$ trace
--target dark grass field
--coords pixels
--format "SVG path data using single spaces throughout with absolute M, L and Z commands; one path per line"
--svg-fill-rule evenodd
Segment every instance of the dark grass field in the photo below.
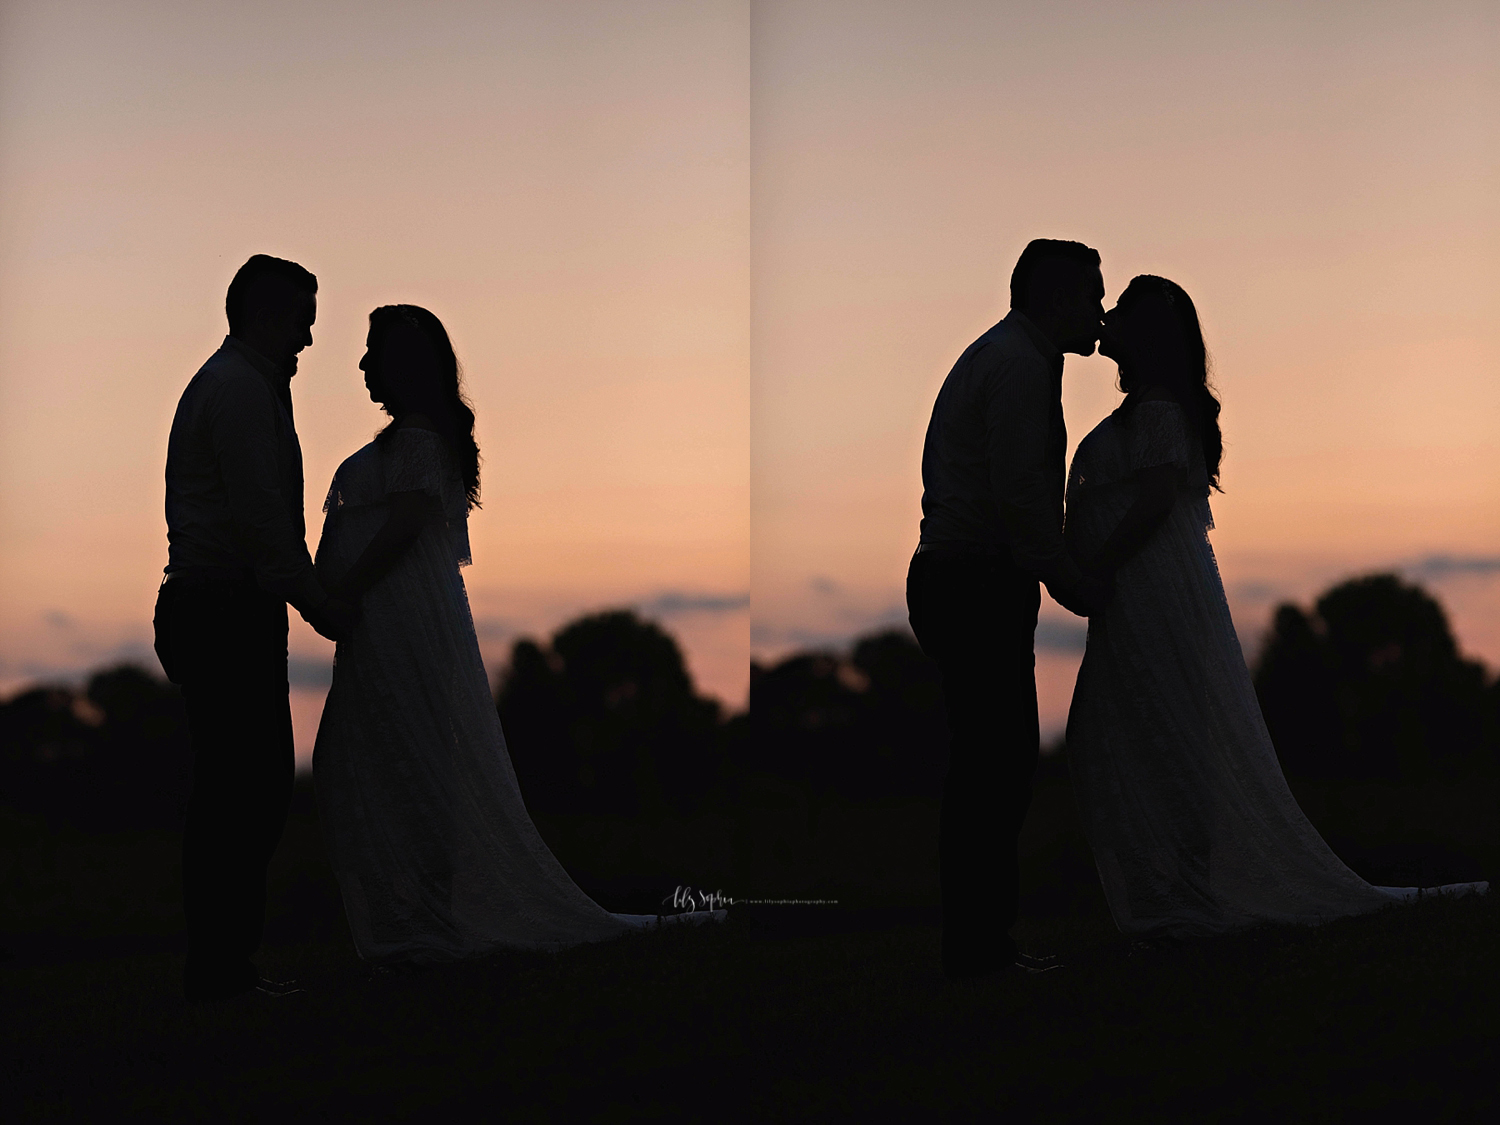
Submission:
M 1211 941 L 1135 950 L 1111 926 L 1074 821 L 1064 778 L 1041 784 L 1027 831 L 1027 916 L 1016 934 L 1026 949 L 1061 953 L 1067 967 L 1044 976 L 952 985 L 938 972 L 933 805 L 919 801 L 822 805 L 768 781 L 735 814 L 650 822 L 579 818 L 543 820 L 543 832 L 585 885 L 614 909 L 642 909 L 680 885 L 741 898 L 836 898 L 839 906 L 734 905 L 726 925 L 649 934 L 556 955 L 508 955 L 373 981 L 351 948 L 322 852 L 311 795 L 303 791 L 276 863 L 263 969 L 302 980 L 306 993 L 274 1001 L 254 995 L 210 1009 L 181 1002 L 174 835 L 53 831 L 34 819 L 0 815 L 7 959 L 0 967 L 0 1041 L 6 1120 L 302 1121 L 331 1120 L 545 1121 L 901 1119 L 1055 1121 L 1478 1121 L 1496 1111 L 1497 899 L 1436 900 L 1315 928 L 1270 928 Z M 1330 785 L 1298 792 L 1320 827 L 1370 864 L 1438 879 L 1483 877 L 1493 859 L 1493 787 L 1413 792 Z

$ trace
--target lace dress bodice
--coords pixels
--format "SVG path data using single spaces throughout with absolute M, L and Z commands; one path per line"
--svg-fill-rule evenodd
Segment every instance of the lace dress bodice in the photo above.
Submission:
M 1168 464 L 1177 471 L 1178 501 L 1169 517 L 1174 535 L 1200 535 L 1213 528 L 1208 476 L 1201 443 L 1191 434 L 1182 408 L 1173 401 L 1149 401 L 1121 407 L 1103 420 L 1080 443 L 1069 471 L 1065 528 L 1069 552 L 1077 560 L 1088 560 L 1104 543 L 1137 497 L 1137 486 L 1133 478 L 1139 470 Z
M 468 500 L 457 464 L 440 434 L 418 427 L 404 427 L 378 437 L 347 458 L 336 471 L 323 507 L 325 522 L 315 564 L 326 587 L 342 578 L 390 515 L 389 494 L 419 490 L 437 499 L 446 522 L 429 529 L 432 539 L 442 539 L 458 567 L 471 562 L 467 522 Z

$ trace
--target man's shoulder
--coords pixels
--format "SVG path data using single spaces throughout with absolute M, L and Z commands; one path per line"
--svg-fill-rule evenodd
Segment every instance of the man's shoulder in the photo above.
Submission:
M 210 373 L 215 379 L 224 380 L 252 377 L 264 383 L 259 373 L 246 357 L 236 349 L 226 344 L 216 350 L 200 367 L 199 374 Z
M 184 398 L 193 397 L 208 401 L 231 400 L 237 402 L 257 401 L 263 399 L 268 401 L 274 396 L 266 381 L 246 359 L 231 348 L 221 347 L 204 362 L 184 391 Z
M 972 343 L 965 353 L 966 366 L 977 377 L 1014 376 L 1033 376 L 1045 379 L 1049 373 L 1049 365 L 1023 330 L 1018 326 L 1003 320 L 993 326 Z
M 996 323 L 976 341 L 976 346 L 981 344 L 998 356 L 1034 362 L 1046 369 L 1048 361 L 1024 327 L 1008 317 Z
M 256 433 L 271 425 L 276 407 L 273 393 L 262 377 L 246 364 L 216 352 L 197 372 L 181 393 L 172 426 L 172 442 L 209 440 L 209 434 L 222 432 L 226 426 L 231 431 L 240 431 L 248 427 Z

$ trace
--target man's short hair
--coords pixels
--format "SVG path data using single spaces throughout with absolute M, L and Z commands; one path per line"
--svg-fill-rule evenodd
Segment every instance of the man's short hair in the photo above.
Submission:
M 1010 280 L 1011 306 L 1017 309 L 1033 308 L 1063 285 L 1069 283 L 1076 273 L 1098 268 L 1102 262 L 1098 251 L 1080 242 L 1050 239 L 1035 239 L 1027 245 L 1018 259 Z
M 240 330 L 248 325 L 251 315 L 259 309 L 280 301 L 288 289 L 300 294 L 316 294 L 318 286 L 316 276 L 297 263 L 263 254 L 255 254 L 236 273 L 229 286 L 226 297 L 225 308 L 231 334 L 238 335 Z

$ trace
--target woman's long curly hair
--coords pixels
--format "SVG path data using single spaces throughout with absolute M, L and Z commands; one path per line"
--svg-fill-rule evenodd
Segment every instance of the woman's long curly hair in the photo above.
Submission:
M 1210 485 L 1219 491 L 1219 472 L 1223 449 L 1219 417 L 1222 405 L 1212 390 L 1208 357 L 1196 308 L 1186 291 L 1172 281 L 1155 275 L 1140 275 L 1132 279 L 1116 304 L 1131 320 L 1141 345 L 1140 369 L 1132 362 L 1119 363 L 1119 386 L 1127 395 L 1154 381 L 1163 384 L 1182 407 L 1201 442 Z M 1142 307 L 1142 299 L 1154 295 L 1163 299 Z M 1127 397 L 1127 409 L 1133 404 Z
M 418 410 L 429 415 L 457 461 L 463 481 L 469 510 L 479 507 L 479 450 L 473 435 L 475 415 L 461 387 L 461 371 L 449 337 L 439 318 L 419 305 L 397 304 L 378 307 L 370 313 L 370 345 L 379 358 L 385 335 L 398 323 L 405 322 L 416 328 L 431 344 L 437 360 L 435 381 L 426 390 L 425 401 L 401 404 L 402 410 Z M 376 436 L 382 439 L 393 433 L 397 424 L 394 420 Z

